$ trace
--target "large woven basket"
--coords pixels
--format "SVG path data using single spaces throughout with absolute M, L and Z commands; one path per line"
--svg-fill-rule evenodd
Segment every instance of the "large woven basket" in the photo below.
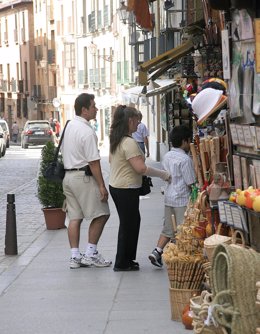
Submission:
M 201 285 L 205 277 L 205 274 L 203 266 L 204 262 L 188 262 L 176 261 L 167 266 L 168 276 L 170 283 L 170 288 L 177 289 L 196 290 L 201 288 Z
M 171 319 L 177 321 L 182 321 L 182 314 L 184 309 L 188 304 L 189 306 L 190 298 L 196 295 L 200 294 L 200 290 L 182 289 L 177 289 L 169 288 L 170 293 L 171 313 Z

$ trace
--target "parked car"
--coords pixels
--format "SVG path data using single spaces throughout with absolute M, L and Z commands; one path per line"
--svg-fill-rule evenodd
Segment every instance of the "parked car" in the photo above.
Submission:
M 2 128 L 5 133 L 6 143 L 6 148 L 9 148 L 10 144 L 10 133 L 8 124 L 4 119 L 0 119 L 0 124 Z
M 24 148 L 28 148 L 29 145 L 44 145 L 48 142 L 52 142 L 55 143 L 55 137 L 52 129 L 48 120 L 32 120 L 26 122 L 23 130 L 21 134 L 21 147 Z
M 4 156 L 6 152 L 6 146 L 5 133 L 1 125 L 0 126 L 0 157 Z

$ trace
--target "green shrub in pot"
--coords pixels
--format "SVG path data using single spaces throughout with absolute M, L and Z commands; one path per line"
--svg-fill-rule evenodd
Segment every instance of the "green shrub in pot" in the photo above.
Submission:
M 40 168 L 38 178 L 38 198 L 44 209 L 45 208 L 62 208 L 65 197 L 63 193 L 62 184 L 57 182 L 48 180 L 44 178 L 43 173 L 46 169 L 49 164 L 53 161 L 55 153 L 56 147 L 54 143 L 48 142 L 42 149 L 41 153 L 41 157 Z M 57 159 L 62 160 L 61 154 Z

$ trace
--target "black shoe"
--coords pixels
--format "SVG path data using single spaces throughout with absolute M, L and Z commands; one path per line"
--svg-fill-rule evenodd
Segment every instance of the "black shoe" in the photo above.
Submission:
M 132 259 L 130 266 L 132 267 L 139 268 L 139 263 L 133 260 Z
M 121 272 L 128 271 L 138 271 L 140 269 L 139 266 L 131 266 L 124 268 L 115 267 L 112 269 L 116 272 L 118 272 L 123 271 Z

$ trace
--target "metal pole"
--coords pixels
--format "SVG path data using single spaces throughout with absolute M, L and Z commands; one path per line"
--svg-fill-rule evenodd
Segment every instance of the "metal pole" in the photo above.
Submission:
M 5 254 L 8 255 L 18 255 L 17 242 L 16 219 L 15 204 L 15 195 L 13 194 L 7 194 L 7 202 L 6 221 L 6 225 L 5 246 Z

